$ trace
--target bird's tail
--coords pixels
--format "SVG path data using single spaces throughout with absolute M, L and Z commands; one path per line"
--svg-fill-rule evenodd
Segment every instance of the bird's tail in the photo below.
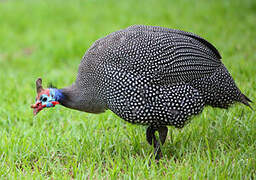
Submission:
M 252 108 L 249 103 L 253 103 L 252 102 L 248 97 L 241 93 L 240 100 L 240 102 L 246 105 L 246 106 L 250 107 L 250 109 L 254 110 L 252 109 L 254 108 Z

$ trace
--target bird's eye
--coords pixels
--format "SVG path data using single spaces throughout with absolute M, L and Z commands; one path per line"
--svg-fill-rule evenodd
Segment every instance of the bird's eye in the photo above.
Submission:
M 42 101 L 45 102 L 47 101 L 47 97 L 43 97 Z

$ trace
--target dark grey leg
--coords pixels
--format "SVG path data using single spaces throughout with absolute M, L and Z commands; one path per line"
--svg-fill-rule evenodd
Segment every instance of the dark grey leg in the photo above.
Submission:
M 154 151 L 155 159 L 158 160 L 162 157 L 162 151 L 161 153 L 160 143 L 155 136 L 155 132 L 158 131 L 159 135 L 159 139 L 160 139 L 162 145 L 163 145 L 166 139 L 168 131 L 168 128 L 165 126 L 160 126 L 156 127 L 152 126 L 149 126 L 147 129 L 146 133 L 146 137 L 149 144 L 152 145 L 153 143 L 154 147 Z

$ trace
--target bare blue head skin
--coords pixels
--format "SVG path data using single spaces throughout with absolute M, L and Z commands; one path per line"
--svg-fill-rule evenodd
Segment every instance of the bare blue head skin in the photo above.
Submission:
M 34 115 L 37 115 L 42 109 L 46 108 L 55 107 L 55 105 L 60 104 L 60 100 L 63 98 L 63 94 L 62 94 L 61 90 L 55 88 L 51 88 L 43 89 L 42 84 L 42 80 L 40 77 L 36 82 L 37 91 L 36 102 L 35 104 L 31 105 L 31 109 L 32 108 L 35 110 L 33 111 Z

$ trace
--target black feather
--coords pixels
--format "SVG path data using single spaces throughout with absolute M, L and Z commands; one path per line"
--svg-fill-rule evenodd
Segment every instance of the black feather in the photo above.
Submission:
M 48 85 L 48 88 L 57 88 L 55 85 L 54 86 L 52 82 L 51 81 Z

